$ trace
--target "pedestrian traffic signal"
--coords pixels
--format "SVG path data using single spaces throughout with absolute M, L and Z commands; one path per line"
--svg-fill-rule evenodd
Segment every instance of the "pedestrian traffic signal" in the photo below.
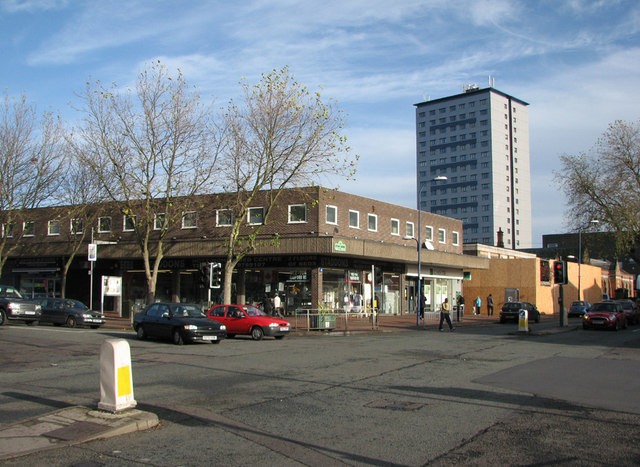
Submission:
M 211 266 L 210 283 L 210 288 L 217 288 L 215 289 L 221 288 L 222 282 L 222 267 L 221 263 L 211 263 L 210 266 Z
M 567 279 L 566 262 L 564 261 L 555 261 L 553 266 L 554 276 L 554 283 L 562 285 L 568 283 Z
M 383 282 L 383 269 L 380 267 L 375 266 L 374 271 L 374 280 L 376 285 L 381 285 Z

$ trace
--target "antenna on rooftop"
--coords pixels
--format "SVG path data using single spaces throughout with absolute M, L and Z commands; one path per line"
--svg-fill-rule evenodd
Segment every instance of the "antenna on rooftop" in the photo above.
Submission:
M 495 78 L 490 75 L 489 76 L 489 87 L 495 87 Z

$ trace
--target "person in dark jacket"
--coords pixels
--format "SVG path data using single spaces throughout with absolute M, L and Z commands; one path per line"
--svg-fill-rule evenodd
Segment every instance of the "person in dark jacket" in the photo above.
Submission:
M 268 295 L 265 294 L 265 295 L 262 302 L 262 309 L 264 313 L 268 315 L 272 315 L 273 313 L 273 307 L 271 301 L 271 300 Z

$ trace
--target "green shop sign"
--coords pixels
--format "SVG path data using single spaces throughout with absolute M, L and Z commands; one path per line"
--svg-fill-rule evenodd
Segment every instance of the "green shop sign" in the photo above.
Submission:
M 341 252 L 345 252 L 347 251 L 347 247 L 345 243 L 341 241 L 337 241 L 339 242 L 334 243 L 334 251 Z

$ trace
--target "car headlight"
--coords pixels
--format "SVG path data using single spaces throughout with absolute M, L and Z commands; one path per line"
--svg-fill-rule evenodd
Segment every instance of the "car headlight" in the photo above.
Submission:
M 274 328 L 275 326 L 275 328 L 279 327 L 279 324 L 277 323 L 270 323 L 269 326 L 270 328 Z
M 225 325 L 221 325 L 220 328 L 220 330 L 225 331 L 226 331 L 226 327 Z
M 36 312 L 41 311 L 41 305 L 37 304 L 39 305 L 35 305 L 35 308 L 34 308 Z
M 610 321 L 614 321 L 616 318 L 615 313 L 614 315 L 613 313 L 609 315 L 609 319 Z
M 92 318 L 94 316 L 91 314 L 87 313 L 83 313 L 82 316 L 83 318 L 88 319 Z
M 186 324 L 188 325 L 184 325 L 184 329 L 187 330 L 197 330 L 199 326 L 191 324 Z

